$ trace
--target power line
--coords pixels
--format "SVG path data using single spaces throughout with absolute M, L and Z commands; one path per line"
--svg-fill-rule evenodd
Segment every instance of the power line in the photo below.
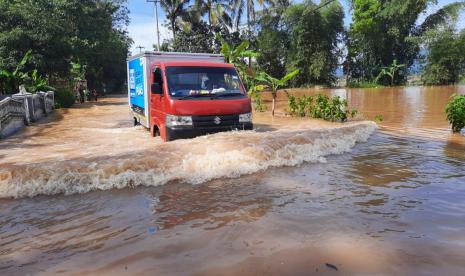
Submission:
M 326 6 L 335 1 L 336 0 L 330 0 L 328 1 L 312 10 L 312 12 L 318 11 L 320 9 Z

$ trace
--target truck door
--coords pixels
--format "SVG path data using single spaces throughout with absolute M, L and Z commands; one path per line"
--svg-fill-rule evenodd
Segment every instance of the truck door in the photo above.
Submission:
M 151 93 L 150 101 L 151 99 L 150 105 L 151 117 L 153 118 L 153 122 L 159 127 L 163 127 L 161 123 L 164 123 L 165 110 L 164 105 L 164 86 L 161 69 L 159 67 L 155 67 L 152 74 L 151 79 L 152 79 L 152 83 L 157 83 L 160 85 L 162 93 L 161 94 Z M 162 129 L 159 130 L 162 131 Z

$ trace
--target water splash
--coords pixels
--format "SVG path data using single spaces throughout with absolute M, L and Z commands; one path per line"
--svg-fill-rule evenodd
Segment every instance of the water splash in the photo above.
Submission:
M 150 150 L 117 156 L 43 163 L 31 165 L 13 165 L 0 170 L 0 198 L 16 198 L 43 195 L 85 193 L 91 191 L 140 186 L 156 186 L 165 184 L 171 181 L 178 181 L 195 184 L 219 178 L 230 178 L 252 173 L 272 167 L 300 165 L 304 162 L 324 162 L 327 155 L 348 152 L 358 142 L 365 142 L 377 127 L 373 122 L 361 122 L 336 128 L 319 130 L 305 129 L 279 130 L 267 132 L 259 132 L 249 131 L 222 133 L 189 140 L 182 140 L 156 145 Z

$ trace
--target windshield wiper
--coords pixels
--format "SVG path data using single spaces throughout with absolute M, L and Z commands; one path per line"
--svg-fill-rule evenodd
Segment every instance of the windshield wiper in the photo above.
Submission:
M 244 95 L 243 93 L 237 92 L 234 92 L 230 93 L 215 93 L 199 94 L 195 94 L 183 96 L 177 99 L 180 100 L 192 98 L 203 97 L 211 97 L 211 99 L 215 99 L 221 97 L 226 97 L 233 96 Z
M 245 95 L 242 93 L 237 92 L 234 92 L 230 93 L 220 93 L 211 95 L 214 96 L 211 98 L 225 97 L 232 96 Z
M 210 97 L 214 94 L 210 94 L 211 93 L 207 94 L 196 94 L 188 95 L 178 98 L 178 100 L 181 100 L 191 98 L 203 97 L 207 96 Z

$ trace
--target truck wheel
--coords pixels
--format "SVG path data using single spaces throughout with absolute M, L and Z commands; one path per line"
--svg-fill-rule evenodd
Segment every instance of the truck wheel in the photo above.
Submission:
M 139 123 L 137 119 L 137 118 L 134 117 L 134 126 L 140 125 L 139 124 Z
M 160 136 L 160 132 L 157 126 L 154 126 L 153 131 L 153 137 L 157 137 Z

